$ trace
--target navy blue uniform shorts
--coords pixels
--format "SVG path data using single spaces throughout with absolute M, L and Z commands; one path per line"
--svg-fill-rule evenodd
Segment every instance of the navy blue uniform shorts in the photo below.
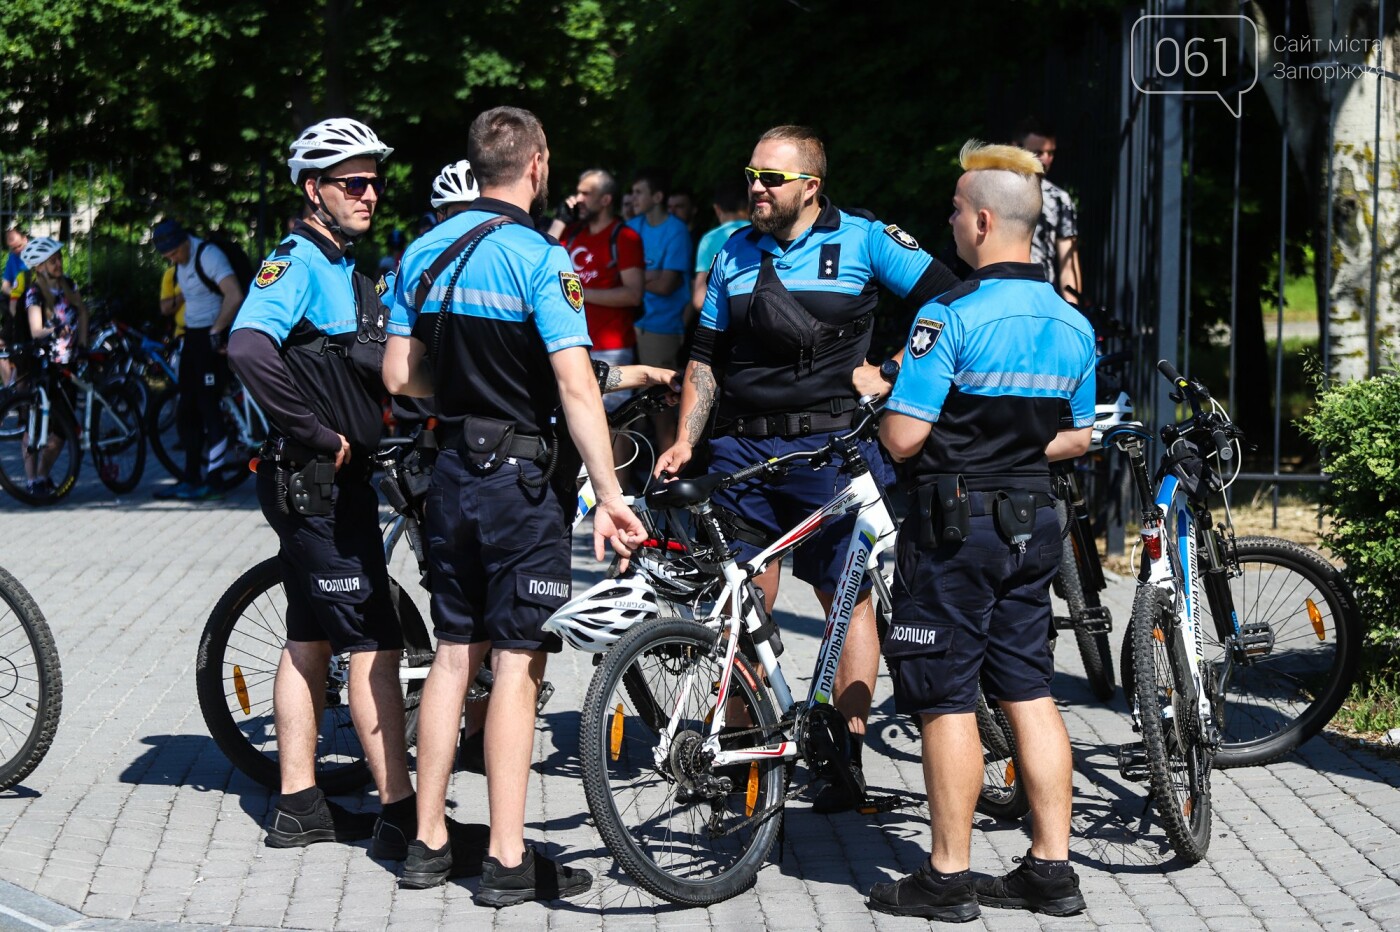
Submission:
M 333 513 L 326 516 L 305 516 L 292 509 L 285 515 L 277 505 L 275 467 L 263 462 L 257 474 L 257 492 L 263 514 L 280 539 L 279 555 L 287 597 L 287 640 L 301 642 L 328 641 L 336 652 L 358 652 L 402 649 L 402 633 L 390 591 L 378 518 L 378 497 L 366 478 L 342 479 L 333 486 Z
M 425 507 L 425 538 L 427 543 L 432 616 L 437 639 L 453 643 L 492 642 L 493 648 L 559 651 L 562 645 L 558 637 L 541 631 L 544 622 L 571 594 L 571 542 L 561 503 L 548 485 L 538 489 L 527 488 L 519 479 L 523 475 L 538 483 L 542 473 L 536 465 L 507 462 L 489 476 L 476 475 L 455 451 L 443 450 L 437 458 Z
M 897 539 L 892 624 L 882 646 L 892 677 L 897 711 L 903 714 L 972 712 L 976 707 L 979 681 L 988 700 L 1025 701 L 1049 696 L 1054 667 L 1048 637 L 1053 623 L 1049 587 L 1058 567 L 1062 537 L 1053 507 L 1037 508 L 1035 529 L 1023 553 L 999 533 L 991 515 L 973 516 L 970 536 L 960 544 L 923 548 L 917 546 L 917 516 L 905 520 Z
M 848 486 L 850 480 L 833 464 L 815 470 L 800 464 L 793 467 L 786 476 L 775 481 L 754 480 L 713 494 L 712 502 L 735 513 L 773 538 L 794 528 Z M 826 525 L 798 546 L 792 555 L 792 574 L 826 593 L 835 592 L 856 518 L 852 513 Z M 712 461 L 709 468 L 713 472 L 731 472 L 790 452 L 815 450 L 841 432 L 824 432 L 794 439 L 776 438 L 754 439 L 723 436 L 711 440 Z M 892 473 L 875 442 L 862 443 L 861 450 L 877 482 L 883 487 L 893 480 Z M 761 548 L 740 540 L 734 542 L 739 548 L 737 559 L 741 564 L 760 552 Z

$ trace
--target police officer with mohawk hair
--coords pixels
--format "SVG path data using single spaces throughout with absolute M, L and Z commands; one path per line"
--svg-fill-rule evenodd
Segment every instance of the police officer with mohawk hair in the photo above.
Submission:
M 1061 538 L 1053 507 L 1050 461 L 1080 456 L 1088 448 L 1094 411 L 1094 334 L 1082 315 L 1058 296 L 1039 264 L 1031 263 L 1030 244 L 1041 210 L 1040 163 L 1025 149 L 969 142 L 963 148 L 951 224 L 959 256 L 975 270 L 969 279 L 928 303 L 917 313 L 879 437 L 886 448 L 913 476 L 918 507 L 901 525 L 897 547 L 892 623 L 882 648 L 891 668 L 897 710 L 920 717 L 932 828 L 932 857 L 913 875 L 873 887 L 867 904 L 878 912 L 964 922 L 979 916 L 981 905 L 1070 916 L 1086 906 L 1068 856 L 1072 761 L 1068 736 L 1049 689 L 1054 665 L 1047 638 L 1052 625 L 1049 587 L 1059 562 Z M 1031 848 L 1015 870 L 1002 877 L 974 877 L 969 870 L 972 819 L 984 768 L 974 715 L 980 678 L 986 699 L 1001 703 L 1019 748 L 1020 772 L 1035 815 Z M 1060 429 L 1061 410 L 1068 402 L 1074 427 Z

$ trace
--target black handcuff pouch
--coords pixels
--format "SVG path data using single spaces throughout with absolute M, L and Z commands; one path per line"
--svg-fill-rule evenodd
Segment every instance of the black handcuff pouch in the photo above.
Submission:
M 957 544 L 966 540 L 971 530 L 971 513 L 965 481 L 961 475 L 949 474 L 936 476 L 933 481 L 918 487 L 916 495 L 919 516 L 918 543 L 921 547 L 936 547 L 947 544 Z
M 1036 506 L 1032 493 L 1024 490 L 997 491 L 994 496 L 993 515 L 997 530 L 1013 545 L 1023 547 L 1030 540 L 1036 524 Z
M 319 453 L 312 461 L 297 471 L 288 471 L 289 502 L 292 508 L 304 516 L 327 516 L 333 514 L 334 498 L 335 465 L 333 458 Z
M 468 416 L 463 422 L 459 453 L 477 475 L 489 475 L 497 471 L 510 455 L 515 429 L 514 422 L 481 416 Z

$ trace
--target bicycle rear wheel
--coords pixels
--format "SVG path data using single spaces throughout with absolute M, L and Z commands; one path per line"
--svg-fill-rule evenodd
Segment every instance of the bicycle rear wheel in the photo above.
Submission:
M 102 483 L 116 494 L 128 493 L 137 486 L 143 473 L 146 456 L 145 432 L 137 387 L 132 379 L 120 378 L 105 383 L 91 401 L 93 406 L 91 446 L 94 466 Z
M 699 907 L 727 899 L 751 887 L 779 832 L 786 779 L 784 760 L 779 757 L 715 770 L 701 750 L 711 711 L 723 700 L 734 735 L 725 738 L 725 749 L 767 746 L 783 739 L 763 682 L 740 655 L 729 677 L 724 676 L 723 657 L 715 632 L 698 623 L 664 618 L 632 629 L 604 655 L 585 697 L 580 753 L 586 799 L 600 834 L 621 867 L 644 889 L 673 903 Z M 666 745 L 649 710 L 638 710 L 634 701 L 641 679 L 645 693 L 679 722 Z M 725 682 L 727 699 L 716 691 Z
M 41 611 L 31 596 L 10 573 L 0 568 L 0 791 L 10 788 L 28 776 L 45 756 L 55 735 L 62 710 L 62 679 L 60 663 L 53 637 Z
M 1193 863 L 1203 858 L 1209 846 L 1211 822 L 1210 774 L 1211 762 L 1196 735 L 1197 711 L 1186 701 L 1191 692 L 1179 682 L 1173 657 L 1180 645 L 1168 596 L 1152 586 L 1144 585 L 1137 590 L 1130 626 L 1134 658 L 1136 688 L 1142 736 L 1149 768 L 1151 796 L 1172 848 L 1184 860 Z
M 1235 542 L 1240 575 L 1229 580 L 1235 611 L 1242 629 L 1267 627 L 1271 641 L 1267 651 L 1246 665 L 1234 664 L 1226 685 L 1224 718 L 1220 725 L 1223 741 L 1215 763 L 1222 768 L 1262 764 L 1278 759 L 1318 733 L 1334 715 L 1349 692 L 1356 675 L 1364 632 L 1349 591 L 1339 571 L 1316 553 L 1291 542 L 1275 538 L 1247 537 Z M 1217 637 L 1214 622 L 1203 617 L 1201 628 L 1203 653 L 1208 663 L 1220 666 L 1225 652 Z
M 173 384 L 152 397 L 146 410 L 146 432 L 152 453 L 171 476 L 183 481 L 184 475 L 183 461 L 177 462 L 176 455 L 183 457 L 179 450 L 179 440 L 176 414 L 179 401 L 178 387 Z
M 196 687 L 202 715 L 216 744 L 239 770 L 269 788 L 278 789 L 280 782 L 273 704 L 273 684 L 286 636 L 286 600 L 280 560 L 274 556 L 246 571 L 224 594 L 212 612 L 201 638 L 196 665 Z M 353 791 L 371 780 L 363 749 L 351 720 L 347 691 L 348 655 L 332 656 L 318 738 L 316 760 L 317 784 L 328 794 Z M 391 586 L 404 629 L 427 633 L 414 602 L 391 579 Z M 423 680 L 410 680 L 404 698 L 406 716 L 405 731 L 408 747 L 415 742 L 419 699 Z
M 40 447 L 38 436 L 41 415 L 36 394 L 19 391 L 0 402 L 0 484 L 13 498 L 30 505 L 51 505 L 67 495 L 74 487 L 81 462 L 81 451 L 76 425 L 55 405 L 50 408 L 47 442 Z M 46 487 L 32 485 L 28 478 L 31 473 L 46 474 L 50 484 Z
M 247 390 L 235 385 L 233 390 L 221 402 L 221 409 L 228 445 L 221 465 L 215 468 L 209 480 L 223 491 L 231 490 L 246 481 L 253 473 L 249 466 L 250 460 L 257 456 L 262 445 L 267 439 L 267 423 L 262 417 L 260 410 L 246 403 L 243 394 Z

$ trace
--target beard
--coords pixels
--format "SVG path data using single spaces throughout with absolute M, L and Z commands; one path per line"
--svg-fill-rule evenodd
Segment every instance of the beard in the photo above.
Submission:
M 541 176 L 539 186 L 531 203 L 529 213 L 536 226 L 540 225 L 549 208 L 548 198 L 549 194 L 547 165 Z
M 751 224 L 758 232 L 770 235 L 790 227 L 795 223 L 801 213 L 802 205 L 801 200 L 797 199 L 785 202 L 782 198 L 776 197 L 764 202 L 768 208 L 767 213 L 759 214 L 757 209 L 759 204 L 754 194 L 750 192 L 749 201 Z

